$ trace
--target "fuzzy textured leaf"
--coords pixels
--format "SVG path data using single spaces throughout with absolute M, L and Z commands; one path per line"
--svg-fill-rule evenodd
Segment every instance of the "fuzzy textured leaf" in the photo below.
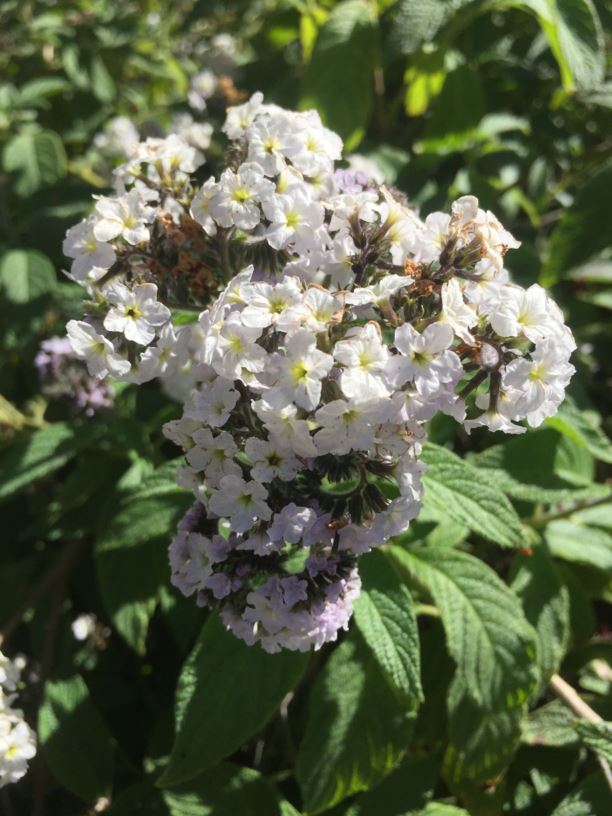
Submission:
M 48 293 L 54 289 L 56 284 L 56 277 L 53 265 L 45 255 L 35 250 L 11 250 L 2 256 L 0 263 L 0 290 L 11 303 L 21 304 L 29 302 Z
M 100 428 L 92 425 L 58 422 L 31 433 L 24 434 L 16 439 L 0 456 L 2 479 L 0 483 L 0 501 L 14 494 L 33 482 L 51 473 L 64 465 L 84 447 L 92 442 L 100 433 Z
M 545 536 L 550 552 L 555 556 L 565 560 L 590 565 L 604 571 L 612 570 L 612 535 L 604 530 L 579 523 L 579 517 L 577 514 L 569 519 L 554 521 L 547 525 Z
M 543 693 L 553 673 L 557 671 L 568 647 L 570 632 L 569 609 L 569 593 L 555 564 L 544 543 L 533 548 L 531 555 L 516 554 L 514 562 L 514 575 L 511 586 L 521 600 L 526 618 L 536 631 L 538 660 L 540 676 L 535 696 Z
M 581 720 L 576 723 L 576 730 L 582 740 L 590 749 L 603 758 L 609 763 L 612 763 L 612 723 L 608 722 L 592 722 L 585 720 Z
M 427 442 L 423 450 L 423 458 L 428 466 L 423 480 L 425 487 L 424 502 L 445 517 L 449 517 L 492 542 L 507 547 L 519 547 L 524 541 L 520 519 L 506 496 L 485 474 L 447 449 Z
M 44 186 L 51 185 L 66 175 L 66 157 L 62 141 L 57 133 L 53 131 L 28 128 L 17 134 L 6 144 L 3 154 L 3 166 L 5 171 L 16 173 L 15 190 L 18 195 L 24 198 L 31 195 Z
M 211 615 L 202 629 L 200 636 L 180 675 L 176 696 L 176 736 L 168 766 L 159 782 L 162 787 L 173 786 L 191 779 L 230 755 L 264 726 L 286 695 L 298 682 L 305 668 L 308 658 L 307 654 L 285 651 L 275 654 L 268 654 L 258 646 L 250 647 L 225 629 L 217 615 Z
M 109 524 L 99 536 L 96 547 L 96 561 L 99 584 L 105 606 L 120 633 L 136 651 L 143 653 L 148 625 L 156 605 L 160 588 L 166 585 L 168 578 L 167 546 L 173 535 L 178 521 L 192 501 L 191 495 L 176 485 L 173 468 L 165 468 L 163 474 L 154 473 L 144 481 L 139 488 L 120 497 L 116 505 L 108 507 Z M 146 563 L 146 571 L 141 567 Z
M 377 661 L 382 672 L 407 707 L 414 708 L 422 698 L 420 678 L 420 659 L 418 633 L 412 598 L 401 578 L 386 556 L 377 550 L 360 559 L 360 573 L 362 580 L 362 591 L 354 606 L 355 620 L 360 632 Z
M 371 110 L 373 94 L 373 76 L 377 35 L 376 18 L 371 4 L 362 0 L 345 0 L 335 6 L 320 31 L 314 46 L 312 57 L 306 68 L 303 83 L 302 107 L 316 107 L 326 124 L 341 135 L 351 148 L 361 140 Z
M 53 774 L 64 786 L 86 802 L 92 802 L 110 792 L 112 784 L 114 761 L 111 735 L 100 714 L 90 698 L 88 689 L 80 676 L 75 676 L 67 680 L 50 681 L 45 684 L 45 691 L 38 718 L 38 735 L 47 763 Z
M 366 647 L 351 635 L 336 649 L 314 684 L 310 699 L 310 714 L 297 759 L 296 774 L 307 812 L 316 813 L 331 807 L 350 795 L 368 789 L 388 773 L 399 760 L 407 747 L 411 728 L 411 716 L 390 689 Z

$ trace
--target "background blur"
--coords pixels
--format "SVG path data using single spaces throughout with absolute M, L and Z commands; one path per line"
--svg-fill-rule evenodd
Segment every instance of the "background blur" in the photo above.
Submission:
M 121 159 L 121 130 L 106 127 L 116 116 L 127 117 L 142 136 L 165 134 L 180 114 L 221 124 L 226 107 L 261 89 L 266 100 L 291 108 L 316 107 L 327 125 L 342 135 L 347 151 L 368 157 L 422 214 L 445 208 L 460 194 L 475 194 L 523 244 L 506 258 L 514 279 L 525 286 L 536 281 L 552 288 L 579 343 L 570 400 L 546 429 L 505 445 L 504 464 L 521 491 L 509 492 L 520 506 L 539 485 L 545 502 L 567 498 L 567 490 L 605 483 L 612 459 L 610 407 L 612 278 L 612 88 L 609 45 L 612 7 L 607 0 L 259 0 L 228 2 L 82 0 L 78 2 L 6 0 L 0 4 L 0 490 L 3 540 L 0 551 L 0 627 L 11 653 L 25 652 L 33 672 L 23 703 L 33 722 L 40 702 L 53 710 L 43 681 L 86 675 L 80 691 L 87 728 L 76 715 L 66 744 L 51 742 L 25 781 L 0 793 L 0 813 L 60 816 L 79 813 L 109 791 L 114 753 L 119 793 L 151 772 L 167 752 L 175 680 L 201 622 L 201 611 L 169 590 L 166 548 L 174 523 L 189 502 L 161 466 L 177 454 L 161 436 L 161 423 L 178 415 L 178 406 L 154 385 L 116 387 L 98 394 L 78 365 L 51 361 L 60 351 L 43 341 L 63 335 L 66 319 L 79 316 L 82 290 L 62 276 L 64 232 L 91 209 L 91 195 L 109 188 L 112 167 Z M 604 503 L 595 515 L 566 519 L 549 534 L 551 550 L 564 562 L 572 599 L 572 667 L 587 694 L 603 707 L 611 685 L 608 601 L 612 600 L 612 509 Z M 519 768 L 513 783 L 527 786 L 519 808 L 515 787 L 505 812 L 550 813 L 566 792 L 560 754 L 545 755 L 538 780 Z M 454 426 L 442 419 L 434 424 L 433 441 L 451 444 L 484 468 L 499 469 L 499 457 L 478 458 L 495 437 L 456 437 Z M 74 782 L 74 766 L 95 729 L 102 751 L 92 780 Z M 184 811 L 167 803 L 148 814 L 226 814 L 222 805 Z M 211 70 L 216 87 L 205 103 L 194 77 Z M 137 813 L 145 794 L 111 813 Z M 491 554 L 490 562 L 501 575 L 508 569 L 506 558 Z M 600 675 L 591 667 L 594 657 L 609 667 Z M 243 802 L 227 813 L 248 813 Z

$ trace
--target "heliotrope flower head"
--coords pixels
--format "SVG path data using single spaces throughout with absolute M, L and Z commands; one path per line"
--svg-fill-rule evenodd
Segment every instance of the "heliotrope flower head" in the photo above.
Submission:
M 337 172 L 343 144 L 313 110 L 297 113 L 266 104 L 258 93 L 246 102 L 229 110 L 223 130 L 231 142 L 227 167 L 197 186 L 188 184 L 190 157 L 171 161 L 175 174 L 162 191 L 170 165 L 157 166 L 153 155 L 165 154 L 161 144 L 134 154 L 150 166 L 116 207 L 105 204 L 87 225 L 95 239 L 113 234 L 109 251 L 91 242 L 93 258 L 112 251 L 119 261 L 141 254 L 121 277 L 87 273 L 98 316 L 70 330 L 95 369 L 138 381 L 169 376 L 188 361 L 190 376 L 182 418 L 165 426 L 167 435 L 183 448 L 187 460 L 178 481 L 193 491 L 198 504 L 184 521 L 170 549 L 174 583 L 186 594 L 195 594 L 199 604 L 220 607 L 223 620 L 240 637 L 269 649 L 318 647 L 346 626 L 358 588 L 358 556 L 404 531 L 420 510 L 423 465 L 419 458 L 428 420 L 441 410 L 471 430 L 478 425 L 515 434 L 555 413 L 574 368 L 568 363 L 575 344 L 558 308 L 539 285 L 524 289 L 509 282 L 503 258 L 518 242 L 472 195 L 459 198 L 448 213 L 432 213 L 422 220 L 401 194 L 368 173 L 367 163 Z M 198 274 L 177 278 L 172 287 L 159 269 L 163 246 L 158 239 L 160 223 L 189 237 L 184 246 L 200 248 Z M 215 256 L 213 282 L 198 291 L 205 311 L 189 326 L 174 327 L 169 296 L 198 278 Z M 130 242 L 148 232 L 141 249 Z

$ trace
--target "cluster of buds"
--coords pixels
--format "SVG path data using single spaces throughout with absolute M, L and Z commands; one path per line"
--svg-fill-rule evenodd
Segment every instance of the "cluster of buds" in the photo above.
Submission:
M 24 664 L 23 659 L 10 660 L 0 650 L 0 787 L 16 782 L 26 774 L 28 767 L 28 762 L 36 755 L 36 735 L 24 719 L 22 710 L 15 708 L 16 694 Z
M 297 113 L 266 104 L 257 93 L 247 103 L 229 109 L 223 130 L 229 139 L 228 166 L 197 188 L 188 180 L 194 157 L 180 153 L 167 170 L 157 168 L 146 142 L 118 177 L 135 179 L 130 192 L 99 201 L 87 227 L 99 243 L 92 251 L 108 253 L 107 265 L 85 278 L 94 302 L 88 320 L 68 325 L 75 352 L 86 359 L 92 371 L 138 382 L 163 376 L 172 360 L 190 372 L 182 419 L 168 424 L 164 432 L 185 450 L 186 463 L 178 478 L 197 498 L 170 547 L 173 582 L 201 605 L 219 608 L 224 622 L 237 636 L 270 650 L 318 648 L 347 626 L 359 587 L 358 557 L 405 530 L 420 510 L 422 463 L 419 458 L 428 420 L 441 410 L 471 431 L 476 425 L 515 434 L 555 413 L 574 369 L 568 361 L 576 345 L 559 309 L 538 284 L 526 290 L 509 282 L 504 266 L 504 253 L 519 244 L 472 195 L 457 199 L 449 214 L 433 213 L 422 220 L 399 192 L 388 188 L 359 165 L 336 171 L 343 143 L 312 111 Z M 181 245 L 194 269 L 192 275 L 170 275 L 160 221 L 166 221 L 164 236 L 176 230 L 189 237 Z M 186 303 L 206 307 L 192 324 L 175 328 L 171 308 Z M 200 274 L 210 285 L 193 289 Z M 168 148 L 154 145 L 161 156 Z

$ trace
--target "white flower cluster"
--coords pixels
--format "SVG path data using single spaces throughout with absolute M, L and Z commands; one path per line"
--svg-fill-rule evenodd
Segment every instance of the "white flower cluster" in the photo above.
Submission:
M 11 662 L 0 650 L 0 787 L 16 782 L 26 774 L 28 767 L 28 762 L 36 755 L 36 735 L 23 718 L 23 712 L 14 706 L 19 679 L 24 666 L 24 660 L 19 658 Z
M 343 145 L 313 111 L 297 113 L 266 104 L 257 93 L 247 103 L 229 109 L 223 130 L 232 143 L 230 165 L 203 183 L 190 200 L 191 232 L 199 228 L 202 243 L 218 249 L 217 288 L 208 291 L 210 305 L 190 327 L 192 388 L 180 420 L 166 426 L 166 434 L 185 450 L 186 462 L 179 481 L 194 491 L 197 502 L 183 521 L 170 551 L 174 583 L 186 594 L 195 594 L 199 604 L 219 607 L 226 625 L 250 644 L 258 640 L 266 650 L 317 648 L 347 625 L 359 586 L 357 557 L 405 530 L 420 509 L 422 464 L 419 457 L 427 423 L 439 410 L 452 416 L 469 431 L 479 425 L 513 434 L 525 431 L 522 420 L 535 427 L 556 411 L 574 369 L 568 361 L 575 345 L 558 307 L 537 284 L 526 290 L 509 282 L 504 266 L 504 253 L 519 244 L 472 195 L 456 200 L 450 214 L 434 213 L 421 220 L 400 196 L 360 169 L 334 170 Z M 160 366 L 148 366 L 148 357 L 170 359 L 180 345 L 155 285 L 132 276 L 96 287 L 107 309 L 94 341 L 107 361 L 113 353 L 127 369 L 113 374 L 142 381 L 161 374 Z M 138 217 L 127 230 L 150 230 L 148 188 L 135 184 Z M 95 351 L 76 340 L 76 350 L 95 366 Z M 73 324 L 71 333 L 92 331 L 91 323 Z M 147 347 L 139 359 L 130 348 L 130 343 Z M 147 270 L 159 261 L 156 249 L 150 252 Z
M 149 139 L 132 147 L 130 160 L 116 169 L 117 195 L 98 197 L 93 214 L 69 230 L 64 241 L 64 253 L 73 260 L 68 276 L 87 290 L 89 296 L 87 320 L 68 322 L 68 335 L 77 356 L 86 360 L 90 373 L 96 377 L 112 376 L 134 382 L 144 382 L 157 377 L 184 377 L 198 357 L 198 325 L 174 326 L 168 305 L 175 305 L 185 285 L 183 273 L 188 274 L 182 255 L 189 249 L 197 254 L 206 251 L 202 240 L 203 232 L 188 215 L 187 206 L 193 195 L 191 176 L 204 161 L 203 153 L 180 136 L 172 134 L 164 139 Z M 211 275 L 205 276 L 198 267 L 193 275 L 200 288 L 215 284 Z

